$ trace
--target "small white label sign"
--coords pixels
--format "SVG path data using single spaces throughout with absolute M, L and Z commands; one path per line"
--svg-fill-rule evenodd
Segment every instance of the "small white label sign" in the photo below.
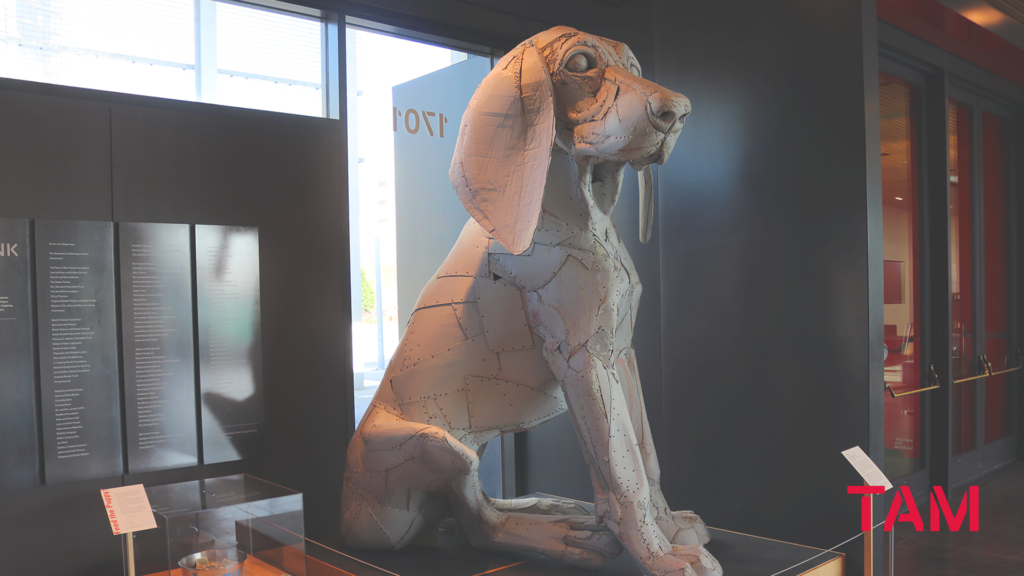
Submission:
M 114 535 L 156 528 L 156 523 L 143 484 L 100 490 L 106 512 Z
M 863 450 L 858 445 L 852 448 L 844 451 L 842 453 L 862 477 L 869 486 L 884 486 L 886 490 L 894 488 L 884 474 Z

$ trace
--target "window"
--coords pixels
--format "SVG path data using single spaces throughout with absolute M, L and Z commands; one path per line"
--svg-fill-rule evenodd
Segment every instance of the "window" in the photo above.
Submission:
M 324 117 L 324 21 L 314 16 L 205 0 L 0 0 L 0 76 L 55 84 Z
M 382 380 L 394 357 L 393 374 L 409 367 L 421 353 L 434 354 L 441 340 L 419 341 L 404 336 L 412 315 L 438 311 L 431 303 L 416 304 L 421 291 L 434 277 L 470 217 L 451 188 L 448 174 L 457 141 L 461 118 L 477 87 L 491 69 L 491 58 L 479 55 L 486 48 L 466 46 L 477 54 L 449 49 L 383 33 L 371 22 L 351 19 L 350 24 L 368 27 L 349 27 L 346 32 L 349 149 L 350 231 L 353 328 L 354 422 L 357 427 L 379 389 L 387 403 L 391 384 Z M 494 440 L 481 447 L 479 474 L 483 492 L 494 498 L 503 494 L 502 442 Z M 424 412 L 416 417 L 451 423 L 458 412 L 444 413 L 437 401 L 419 402 Z M 414 401 L 397 407 L 417 415 L 417 405 Z
M 440 118 L 437 111 L 418 105 L 422 110 L 416 111 L 404 105 L 398 111 L 393 100 L 396 88 L 433 73 L 477 57 L 467 53 L 350 26 L 346 32 L 349 150 L 350 225 L 353 327 L 353 360 L 355 392 L 355 420 L 358 424 L 374 395 L 398 343 L 410 310 L 400 311 L 400 284 L 415 296 L 426 282 L 407 267 L 399 269 L 399 245 L 396 224 L 396 178 L 414 176 L 417 195 L 423 196 L 428 179 L 440 193 L 458 203 L 446 180 L 452 152 L 440 153 L 437 159 L 412 176 L 408 166 L 396 167 L 396 139 L 414 135 L 434 152 L 445 145 L 453 148 L 465 102 L 450 104 L 457 112 L 442 111 L 453 119 Z M 418 230 L 406 230 L 425 239 L 439 223 L 435 222 Z M 489 58 L 480 58 L 487 65 L 472 86 L 476 85 L 489 68 Z M 463 224 L 468 215 L 458 205 L 459 218 Z M 426 264 L 433 274 L 438 263 Z M 441 256 L 452 246 L 453 238 Z

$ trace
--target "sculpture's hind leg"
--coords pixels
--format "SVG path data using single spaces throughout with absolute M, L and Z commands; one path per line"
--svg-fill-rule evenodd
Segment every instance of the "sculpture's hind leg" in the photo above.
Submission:
M 344 487 L 342 518 L 342 535 L 348 545 L 361 548 L 400 549 L 415 540 L 423 530 L 447 515 L 448 507 L 443 491 L 454 479 L 475 469 L 476 455 L 441 429 L 420 423 L 407 422 L 377 408 L 372 408 L 349 446 Z
M 576 566 L 597 567 L 622 550 L 617 538 L 592 516 L 544 515 L 496 510 L 480 487 L 477 473 L 479 461 L 475 453 L 444 430 L 434 426 L 397 420 L 393 415 L 373 410 L 350 446 L 346 473 L 342 533 L 347 545 L 366 548 L 400 549 L 412 542 L 450 507 L 461 533 L 475 547 L 496 550 L 540 553 Z

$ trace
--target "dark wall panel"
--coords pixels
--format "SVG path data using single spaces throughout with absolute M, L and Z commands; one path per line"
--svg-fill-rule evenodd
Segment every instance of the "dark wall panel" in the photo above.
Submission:
M 744 4 L 743 11 L 715 3 L 658 1 L 654 11 L 658 82 L 684 92 L 694 105 L 671 160 L 660 169 L 663 344 L 664 371 L 663 436 L 672 442 L 660 450 L 666 495 L 672 507 L 697 510 L 710 525 L 816 546 L 829 547 L 856 533 L 859 526 L 858 501 L 846 495 L 846 486 L 861 483 L 839 452 L 857 444 L 870 451 L 869 414 L 881 411 L 881 395 L 870 393 L 872 361 L 881 359 L 869 349 L 869 199 L 866 150 L 864 30 L 861 1 L 826 2 L 792 1 Z
M 266 407 L 266 453 L 252 473 L 305 493 L 308 533 L 315 537 L 338 529 L 348 410 L 345 391 L 351 362 L 348 304 L 346 211 L 342 133 L 338 121 L 298 119 L 267 114 L 267 120 L 120 105 L 113 108 L 114 218 L 119 221 L 160 222 L 254 226 L 259 227 L 264 399 Z
M 347 305 L 344 176 L 340 124 L 336 121 L 254 112 L 237 113 L 226 108 L 112 95 L 112 101 L 136 100 L 167 108 L 142 108 L 102 102 L 103 93 L 61 88 L 64 97 L 52 97 L 45 85 L 4 81 L 0 97 L 0 216 L 20 218 L 253 225 L 260 227 L 265 394 L 269 443 L 263 456 L 252 460 L 121 476 L 99 480 L 0 492 L 0 542 L 0 564 L 14 572 L 67 576 L 86 576 L 120 571 L 121 541 L 110 534 L 97 492 L 101 488 L 138 483 L 154 485 L 248 472 L 305 492 L 308 509 L 307 534 L 315 537 L 337 530 L 348 410 L 345 399 L 350 353 Z M 40 560 L 47 552 L 39 547 L 39 533 L 66 543 L 67 554 Z M 117 136 L 111 137 L 111 121 L 115 121 Z
M 109 134 L 110 112 L 108 104 L 2 90 L 0 96 L 0 192 L 3 200 L 0 216 L 10 218 L 33 218 L 83 220 L 111 220 L 110 173 L 110 143 Z
M 34 298 L 33 257 L 31 239 L 31 222 L 26 219 L 0 219 L 0 321 L 0 364 L 3 368 L 2 381 L 3 399 L 0 405 L 0 490 L 35 487 L 42 483 L 42 466 L 37 386 Z
M 42 219 L 110 220 L 111 212 L 110 175 L 109 104 L 4 90 L 0 91 L 0 216 Z M 121 476 L 103 480 L 0 492 L 0 552 L 0 562 L 4 572 L 67 575 L 110 573 L 120 569 L 120 542 L 111 535 L 98 495 L 99 488 L 121 485 Z M 48 534 L 47 539 L 67 543 L 67 554 L 53 555 L 40 548 L 40 534 Z M 45 558 L 45 567 L 40 569 L 40 558 Z
M 122 427 L 119 396 L 118 333 L 115 285 L 114 230 L 111 222 L 35 220 L 35 252 L 38 352 L 45 482 L 49 485 L 114 476 L 122 473 Z
M 129 472 L 155 471 L 198 465 L 198 454 L 192 280 L 191 231 L 188 224 L 125 223 L 118 224 L 118 251 L 120 270 L 123 384 L 127 463 Z
M 121 476 L 110 478 L 0 493 L 0 518 L 4 518 L 0 534 L 3 544 L 0 548 L 0 559 L 4 564 L 3 574 L 38 574 L 48 576 L 90 576 L 123 574 L 122 559 L 122 539 L 113 535 L 100 498 L 100 490 L 121 485 Z M 55 553 L 52 547 L 56 542 L 61 552 Z
M 262 454 L 265 439 L 260 310 L 259 236 L 257 227 L 195 225 L 194 230 L 199 392 L 202 438 L 202 462 L 207 463 L 225 462 L 256 457 Z

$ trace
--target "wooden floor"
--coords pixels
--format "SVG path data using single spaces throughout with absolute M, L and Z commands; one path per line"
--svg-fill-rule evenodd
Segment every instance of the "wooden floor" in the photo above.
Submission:
M 1024 574 L 1024 462 L 1016 462 L 978 480 L 980 503 L 979 532 L 969 532 L 966 523 L 959 532 L 915 532 L 911 524 L 902 522 L 896 524 L 894 576 L 1019 576 Z M 966 489 L 955 490 L 949 499 L 954 509 L 962 499 Z M 926 531 L 929 525 L 929 505 L 919 506 Z

